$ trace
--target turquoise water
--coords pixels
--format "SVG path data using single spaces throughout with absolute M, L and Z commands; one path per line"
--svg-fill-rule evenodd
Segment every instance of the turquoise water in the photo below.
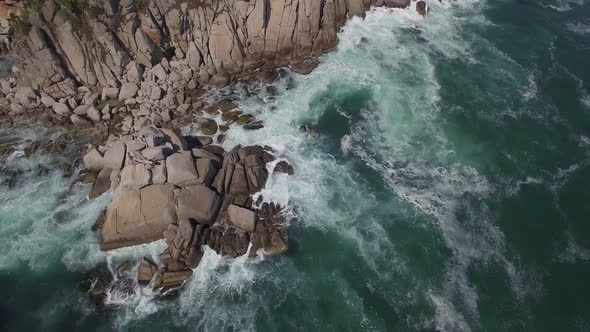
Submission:
M 211 94 L 210 98 L 230 95 L 240 99 L 240 108 L 264 120 L 265 128 L 251 133 L 233 127 L 224 145 L 270 144 L 295 166 L 296 176 L 273 175 L 262 194 L 267 199 L 292 204 L 288 254 L 272 259 L 224 259 L 208 251 L 192 279 L 176 297 L 164 299 L 139 286 L 133 294 L 112 291 L 104 309 L 95 309 L 77 286 L 89 270 L 102 263 L 112 269 L 125 258 L 157 255 L 164 247 L 162 242 L 101 254 L 91 226 L 110 196 L 88 202 L 85 197 L 89 188 L 79 185 L 66 192 L 70 181 L 53 172 L 40 176 L 31 168 L 40 163 L 58 163 L 47 156 L 9 160 L 4 167 L 25 170 L 14 188 L 0 191 L 0 277 L 3 287 L 0 316 L 2 330 L 255 330 L 496 331 L 547 330 L 585 331 L 590 329 L 590 234 L 590 189 L 590 3 L 586 1 L 464 1 L 452 5 L 433 2 L 426 20 L 409 11 L 374 10 L 364 20 L 353 19 L 342 32 L 338 50 L 323 57 L 321 66 L 310 76 L 285 78 L 276 84 L 277 96 L 270 95 L 262 85 L 255 90 L 242 84 Z M 300 124 L 312 125 L 323 134 L 318 142 L 297 131 Z

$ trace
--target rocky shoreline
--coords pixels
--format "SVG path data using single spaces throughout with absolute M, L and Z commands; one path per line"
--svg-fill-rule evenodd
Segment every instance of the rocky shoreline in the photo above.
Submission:
M 281 254 L 287 250 L 286 219 L 280 206 L 271 202 L 263 202 L 263 197 L 257 194 L 265 185 L 270 167 L 276 159 L 270 147 L 252 146 L 244 147 L 238 146 L 229 151 L 212 144 L 212 140 L 205 136 L 183 136 L 177 131 L 148 125 L 127 138 L 122 137 L 106 145 L 91 149 L 84 157 L 84 164 L 91 170 L 98 173 L 90 195 L 96 197 L 110 189 L 113 190 L 113 199 L 99 223 L 101 250 L 108 250 L 165 239 L 168 247 L 160 256 L 160 266 L 155 270 L 144 259 L 139 272 L 138 281 L 149 283 L 155 273 L 155 287 L 173 288 L 181 285 L 198 265 L 203 254 L 202 246 L 207 246 L 221 255 L 235 257 L 243 255 L 255 256 L 261 248 L 266 254 L 275 255 Z M 273 167 L 276 173 L 284 170 L 280 167 Z
M 297 5 L 285 0 L 258 1 L 201 1 L 193 5 L 171 1 L 149 1 L 143 12 L 134 1 L 120 1 L 116 7 L 105 1 L 95 1 L 103 14 L 89 20 L 86 32 L 75 30 L 67 9 L 50 0 L 45 2 L 37 12 L 29 12 L 27 34 L 14 37 L 11 47 L 16 55 L 15 76 L 0 80 L 0 128 L 11 128 L 16 118 L 37 121 L 44 125 L 75 128 L 91 137 L 83 152 L 82 163 L 86 170 L 78 181 L 92 183 L 91 200 L 111 190 L 113 198 L 97 225 L 101 251 L 164 240 L 168 247 L 159 257 L 158 263 L 145 259 L 137 263 L 126 262 L 116 270 L 128 270 L 138 264 L 137 282 L 165 291 L 182 286 L 198 266 L 205 245 L 223 256 L 281 255 L 288 250 L 286 207 L 264 200 L 260 193 L 271 173 L 294 174 L 295 170 L 268 146 L 237 146 L 228 152 L 220 146 L 231 126 L 241 126 L 247 130 L 260 130 L 265 124 L 250 114 L 244 114 L 233 100 L 225 99 L 207 105 L 202 98 L 209 87 L 222 87 L 236 81 L 262 80 L 272 93 L 272 83 L 280 77 L 288 79 L 289 70 L 274 68 L 288 65 L 293 73 L 308 74 L 320 63 L 315 57 L 336 47 L 338 31 L 349 16 L 362 15 L 370 6 L 409 7 L 410 0 L 374 0 L 294 1 Z M 113 279 L 95 276 L 88 288 L 94 299 L 103 299 Z M 195 123 L 200 135 L 181 135 L 180 128 Z M 47 148 L 59 155 L 68 141 L 52 142 Z M 414 8 L 423 16 L 429 9 L 422 0 Z M 320 134 L 313 128 L 302 126 L 312 139 Z M 12 153 L 8 145 L 0 151 L 3 157 Z M 72 165 L 60 165 L 64 173 L 71 172 Z M 30 148 L 28 155 L 36 152 L 38 145 Z

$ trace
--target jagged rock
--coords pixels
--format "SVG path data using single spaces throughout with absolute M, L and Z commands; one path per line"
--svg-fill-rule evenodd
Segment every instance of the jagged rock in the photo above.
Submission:
M 95 171 L 99 171 L 103 169 L 105 164 L 103 156 L 96 149 L 92 149 L 83 157 L 83 161 L 85 166 L 90 170 Z
M 424 16 L 428 13 L 429 9 L 426 3 L 426 2 L 421 0 L 416 3 L 416 10 L 420 15 Z
M 137 85 L 133 83 L 127 82 L 128 83 L 123 83 L 120 90 L 118 98 L 120 100 L 126 100 L 135 97 L 136 94 L 139 89 Z
M 98 197 L 109 190 L 111 186 L 111 174 L 113 170 L 111 168 L 105 167 L 98 174 L 96 178 L 91 191 L 89 194 L 89 198 L 92 199 Z
M 206 118 L 199 118 L 198 120 L 199 128 L 203 134 L 208 135 L 214 135 L 218 130 L 218 126 L 215 120 Z
M 24 149 L 25 156 L 28 158 L 30 157 L 38 151 L 39 147 L 39 143 L 34 142 L 28 146 Z
M 210 159 L 216 162 L 221 165 L 223 158 L 218 155 L 208 151 L 203 148 L 195 148 L 190 151 L 192 151 L 192 155 L 196 158 L 201 158 Z
M 304 75 L 310 74 L 319 64 L 319 61 L 315 58 L 308 58 L 301 61 L 295 63 L 290 66 L 291 70 L 296 73 Z
M 117 265 L 116 272 L 117 270 L 117 275 L 120 276 L 124 275 L 124 274 L 130 272 L 133 267 L 135 263 L 133 260 L 127 259 L 129 260 L 126 260 L 118 266 Z
M 149 284 L 155 274 L 156 274 L 157 270 L 157 266 L 146 258 L 143 258 L 139 265 L 138 270 L 138 277 L 137 277 L 139 285 L 145 285 Z
M 213 139 L 211 137 L 207 136 L 196 136 L 196 138 L 201 146 L 205 146 L 209 145 L 213 143 Z
M 114 99 L 118 98 L 119 93 L 119 89 L 117 88 L 112 88 L 106 87 L 102 89 L 101 100 Z
M 54 103 L 55 105 L 55 100 L 51 97 L 45 94 L 41 96 L 41 99 L 40 99 L 44 106 L 48 107 L 49 108 L 53 107 Z
M 201 158 L 196 160 L 196 164 L 197 172 L 199 175 L 198 182 L 206 186 L 210 186 L 212 183 L 218 171 L 216 164 L 213 160 Z
M 411 0 L 384 0 L 385 5 L 389 7 L 396 8 L 405 8 L 409 6 L 410 6 Z
M 222 158 L 225 154 L 226 151 L 221 147 L 217 145 L 206 145 L 208 146 L 203 146 L 201 149 L 212 153 Z
M 174 185 L 151 185 L 139 190 L 130 189 L 120 186 L 114 196 L 112 202 L 107 209 L 106 219 L 101 228 L 101 250 L 107 250 L 150 242 L 161 239 L 164 231 L 170 224 L 176 222 L 176 215 L 174 193 Z
M 75 125 L 82 128 L 88 128 L 92 126 L 92 123 L 87 119 L 83 117 L 76 114 L 72 114 L 70 117 L 70 119 L 74 125 Z
M 62 162 L 58 167 L 62 173 L 64 177 L 70 177 L 72 174 L 72 169 L 71 165 L 65 162 Z
M 194 246 L 190 248 L 185 260 L 188 268 L 193 269 L 197 267 L 200 262 L 203 255 L 203 251 L 199 248 L 198 248 Z
M 165 288 L 173 288 L 181 286 L 182 284 L 192 276 L 193 272 L 192 270 L 183 270 L 180 271 L 163 272 L 156 277 L 155 287 L 158 288 L 164 287 Z
M 257 130 L 265 127 L 264 126 L 262 122 L 263 121 L 254 121 L 256 122 L 251 122 L 244 125 L 243 128 L 249 130 Z
M 94 107 L 89 107 L 87 113 L 87 117 L 94 122 L 99 122 L 102 120 L 102 116 L 100 112 Z
M 165 135 L 165 141 L 171 143 L 174 147 L 177 150 L 181 150 L 185 151 L 188 150 L 188 144 L 179 131 L 165 128 L 161 128 L 162 133 Z
M 159 87 L 155 86 L 151 88 L 150 97 L 150 99 L 155 100 L 159 100 L 161 99 L 163 95 L 163 90 Z
M 211 224 L 215 220 L 221 204 L 221 198 L 213 191 L 206 187 L 199 185 L 181 187 L 178 197 L 178 205 L 177 210 L 179 219 L 194 219 L 201 224 Z
M 234 205 L 230 205 L 227 210 L 228 214 L 228 221 L 234 225 L 249 232 L 254 232 L 256 225 L 256 213 L 253 211 Z
M 193 239 L 194 230 L 196 225 L 188 219 L 181 219 L 178 221 L 178 225 L 174 239 L 170 242 L 177 248 L 184 251 L 186 249 L 190 246 Z
M 253 194 L 259 191 L 264 188 L 268 175 L 265 163 L 261 158 L 255 155 L 248 155 L 245 160 L 245 166 L 248 183 L 249 193 Z
M 167 175 L 168 182 L 179 186 L 182 185 L 186 185 L 195 184 L 198 179 L 198 175 L 194 163 L 193 158 L 189 152 L 179 152 L 171 155 L 166 159 L 166 163 Z
M 99 97 L 100 96 L 96 93 L 87 93 L 84 97 L 84 101 L 83 99 L 84 104 L 88 105 L 93 106 L 95 105 Z
M 122 168 L 124 163 L 126 151 L 126 145 L 119 141 L 112 143 L 112 144 L 105 153 L 103 162 L 105 167 L 109 167 L 109 168 L 118 170 Z
M 270 255 L 280 255 L 287 251 L 288 249 L 287 243 L 286 243 L 281 235 L 277 232 L 273 232 L 271 235 L 271 242 L 270 249 L 266 251 Z
M 165 158 L 164 151 L 162 146 L 158 146 L 154 147 L 150 147 L 146 148 L 141 151 L 142 156 L 148 160 L 153 161 L 157 161 L 164 160 Z
M 294 170 L 293 166 L 288 163 L 288 162 L 283 160 L 283 161 L 278 162 L 275 166 L 273 173 L 284 173 L 289 175 L 293 175 L 294 174 Z
M 217 73 L 210 79 L 209 83 L 214 86 L 217 87 L 223 87 L 229 84 L 232 80 L 232 78 L 230 74 L 226 73 Z
M 141 117 L 135 121 L 133 125 L 133 128 L 135 132 L 138 132 L 145 127 L 149 125 L 150 121 L 149 118 L 145 117 Z
M 152 173 L 152 183 L 155 184 L 162 184 L 166 183 L 167 179 L 167 174 L 166 163 L 163 161 L 158 164 L 154 165 L 154 166 L 151 171 Z
M 299 131 L 302 132 L 307 133 L 311 138 L 316 139 L 316 140 L 320 138 L 320 133 L 314 128 L 303 125 L 299 127 Z
M 236 195 L 249 194 L 248 184 L 248 180 L 246 176 L 246 171 L 244 167 L 240 162 L 233 167 L 235 167 L 231 176 L 231 181 L 228 187 L 228 192 L 232 195 Z
M 151 71 L 160 81 L 165 81 L 167 76 L 167 73 L 162 64 L 157 64 L 159 65 L 154 66 Z
M 261 77 L 264 82 L 268 84 L 272 84 L 279 76 L 279 74 L 277 70 L 267 70 L 262 73 Z
M 240 147 L 237 151 L 237 155 L 239 160 L 244 162 L 249 155 L 253 155 L 261 158 L 264 154 L 264 150 L 262 146 L 258 145 L 256 145 L 252 146 Z
M 73 113 L 79 115 L 86 115 L 90 106 L 88 105 L 81 105 L 74 109 Z
M 170 111 L 165 110 L 161 112 L 160 111 L 160 116 L 162 120 L 162 122 L 167 123 L 168 123 L 172 121 L 172 115 Z
M 53 109 L 56 114 L 57 114 L 66 116 L 71 114 L 69 107 L 66 104 L 62 103 L 54 103 L 53 105 Z
M 26 108 L 22 105 L 17 103 L 13 103 L 9 105 L 12 112 L 11 114 L 21 114 L 25 112 L 26 110 Z

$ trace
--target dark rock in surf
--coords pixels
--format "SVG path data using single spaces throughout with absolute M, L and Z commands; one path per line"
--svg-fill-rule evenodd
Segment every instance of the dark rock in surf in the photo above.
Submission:
M 384 0 L 384 2 L 387 7 L 396 8 L 406 8 L 410 6 L 411 2 L 411 0 Z
M 294 174 L 294 170 L 293 166 L 288 163 L 288 162 L 283 160 L 283 161 L 278 162 L 275 166 L 273 173 L 284 173 L 289 175 L 293 175 Z
M 88 198 L 93 199 L 100 196 L 109 190 L 111 186 L 111 174 L 113 170 L 105 166 L 98 174 L 95 180 L 91 191 Z
M 151 261 L 144 257 L 140 263 L 138 269 L 138 277 L 137 277 L 139 285 L 145 285 L 149 284 L 153 277 L 156 273 L 157 272 L 157 268 L 156 264 L 152 263 Z
M 290 67 L 293 72 L 303 75 L 307 75 L 311 73 L 313 70 L 319 66 L 319 62 L 320 61 L 315 58 L 306 58 L 306 59 L 293 63 Z
M 420 15 L 424 16 L 428 13 L 429 9 L 426 3 L 427 2 L 425 2 L 421 0 L 416 3 L 416 10 Z
M 126 260 L 118 266 L 116 270 L 118 275 L 121 275 L 130 271 L 134 266 L 135 262 L 132 260 Z

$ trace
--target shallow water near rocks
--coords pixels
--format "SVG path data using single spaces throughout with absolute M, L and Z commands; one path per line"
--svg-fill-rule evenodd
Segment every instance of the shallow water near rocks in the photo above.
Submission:
M 22 170 L 14 187 L 0 189 L 0 278 L 3 288 L 0 309 L 1 330 L 302 330 L 434 330 L 457 331 L 482 330 L 587 330 L 590 326 L 590 307 L 585 300 L 590 294 L 590 229 L 587 223 L 590 175 L 590 34 L 586 33 L 590 8 L 588 1 L 472 1 L 451 5 L 434 3 L 426 20 L 408 10 L 374 10 L 363 20 L 354 18 L 341 33 L 338 50 L 322 57 L 320 67 L 309 76 L 292 76 L 277 81 L 274 96 L 263 85 L 252 95 L 242 84 L 209 94 L 211 99 L 229 96 L 239 99 L 240 109 L 264 121 L 265 128 L 251 132 L 232 126 L 223 145 L 228 149 L 237 144 L 269 144 L 295 166 L 295 176 L 273 175 L 262 195 L 265 199 L 290 204 L 289 253 L 277 258 L 225 259 L 208 250 L 192 278 L 176 296 L 165 300 L 138 285 L 132 294 L 111 292 L 105 309 L 95 309 L 77 286 L 87 271 L 102 263 L 113 269 L 126 258 L 155 257 L 166 245 L 158 243 L 102 253 L 91 227 L 110 198 L 107 194 L 92 202 L 85 199 L 89 188 L 79 184 L 68 190 L 71 180 L 54 171 L 37 175 L 36 165 L 58 163 L 43 153 L 30 159 L 8 158 L 2 170 Z M 298 131 L 300 125 L 311 125 L 322 134 L 317 141 Z M 26 141 L 26 131 L 0 131 L 1 139 L 10 135 Z

